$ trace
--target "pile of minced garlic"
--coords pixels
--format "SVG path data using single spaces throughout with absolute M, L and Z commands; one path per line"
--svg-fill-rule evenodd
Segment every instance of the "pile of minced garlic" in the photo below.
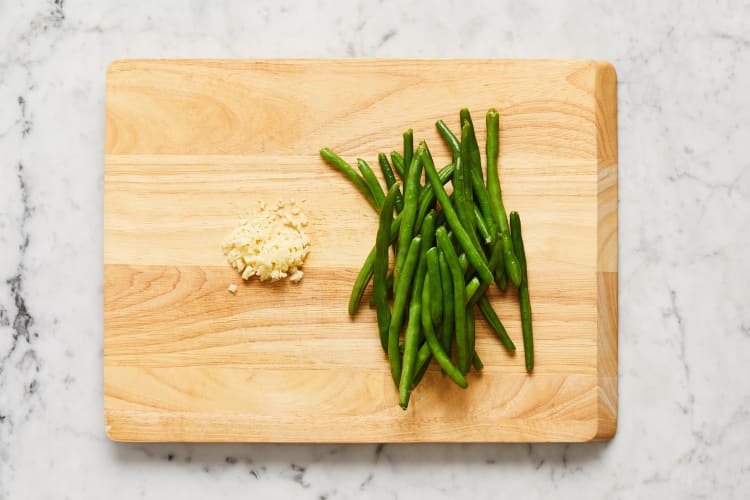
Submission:
M 286 204 L 280 199 L 274 207 L 267 207 L 264 202 L 259 202 L 259 211 L 252 220 L 240 219 L 239 224 L 223 242 L 222 249 L 228 261 L 241 275 L 244 280 L 248 280 L 257 275 L 261 281 L 270 280 L 274 281 L 286 278 L 293 282 L 299 282 L 304 275 L 300 269 L 310 250 L 310 241 L 303 229 L 308 223 L 307 217 L 301 212 L 293 198 Z M 230 286 L 229 291 L 233 293 L 237 290 L 236 286 Z

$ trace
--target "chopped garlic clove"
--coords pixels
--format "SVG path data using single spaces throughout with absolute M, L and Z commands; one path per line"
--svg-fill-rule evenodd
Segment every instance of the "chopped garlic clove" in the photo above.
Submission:
M 266 210 L 266 204 L 259 201 L 260 211 L 252 221 L 241 219 L 239 225 L 223 242 L 222 249 L 229 263 L 239 271 L 243 279 L 247 280 L 257 275 L 261 281 L 282 279 L 289 276 L 293 282 L 298 282 L 303 274 L 298 268 L 302 266 L 310 250 L 310 240 L 301 228 L 308 224 L 307 217 L 294 207 L 295 201 L 290 203 L 290 209 L 285 209 L 283 200 L 279 200 L 275 206 Z

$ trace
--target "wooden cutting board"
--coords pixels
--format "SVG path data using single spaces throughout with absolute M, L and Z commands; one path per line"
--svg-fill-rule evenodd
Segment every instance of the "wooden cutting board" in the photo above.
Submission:
M 108 436 L 117 441 L 380 442 L 454 442 L 583 441 L 613 437 L 617 418 L 617 123 L 615 70 L 603 62 L 573 60 L 131 60 L 114 62 L 107 72 L 104 220 L 104 406 Z M 464 105 L 472 110 L 482 150 L 484 146 L 484 112 L 494 106 L 501 112 L 500 163 L 505 206 L 522 214 L 534 314 L 536 369 L 532 376 L 525 372 L 516 291 L 492 292 L 492 301 L 520 350 L 510 357 L 479 317 L 476 345 L 486 367 L 480 375 L 471 373 L 468 390 L 460 390 L 432 366 L 405 412 L 401 410 L 378 339 L 374 312 L 365 305 L 354 320 L 346 312 L 351 283 L 375 239 L 376 214 L 350 184 L 317 156 L 326 145 L 351 162 L 360 156 L 377 165 L 376 152 L 401 149 L 401 132 L 412 126 L 417 140 L 426 138 L 440 165 L 450 159 L 433 126 L 439 118 L 458 130 L 458 109 Z M 270 203 L 295 197 L 310 219 L 311 250 L 301 284 L 243 282 L 225 260 L 219 245 L 241 217 L 252 214 L 260 200 Z M 236 296 L 226 292 L 230 282 L 240 285 Z

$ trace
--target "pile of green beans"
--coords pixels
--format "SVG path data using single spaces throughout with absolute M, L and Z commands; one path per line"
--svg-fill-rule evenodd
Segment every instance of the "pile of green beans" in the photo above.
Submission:
M 475 349 L 475 311 L 482 316 L 510 355 L 517 349 L 486 294 L 493 283 L 504 293 L 509 283 L 517 288 L 520 306 L 525 366 L 530 373 L 534 366 L 531 307 L 526 256 L 518 212 L 511 212 L 509 220 L 503 203 L 498 171 L 499 141 L 499 113 L 493 108 L 486 113 L 486 181 L 482 170 L 481 155 L 470 113 L 466 108 L 460 110 L 460 133 L 457 137 L 441 119 L 435 125 L 452 154 L 452 162 L 438 171 L 425 141 L 420 142 L 416 148 L 412 128 L 403 133 L 403 153 L 378 154 L 378 161 L 385 183 L 385 190 L 366 161 L 357 158 L 358 171 L 328 148 L 320 150 L 321 157 L 350 180 L 377 212 L 379 223 L 374 245 L 356 279 L 350 296 L 348 313 L 356 315 L 369 282 L 373 281 L 371 305 L 376 309 L 380 343 L 389 360 L 391 376 L 398 391 L 399 405 L 406 410 L 412 393 L 434 358 L 444 374 L 461 388 L 468 387 L 467 375 L 471 367 L 480 372 L 484 365 Z M 445 188 L 449 182 L 453 188 L 450 196 Z

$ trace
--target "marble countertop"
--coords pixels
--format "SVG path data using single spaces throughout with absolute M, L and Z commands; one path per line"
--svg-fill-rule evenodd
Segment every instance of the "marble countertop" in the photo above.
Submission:
M 741 256 L 750 241 L 750 2 L 668 2 L 611 2 L 481 1 L 468 8 L 456 2 L 408 2 L 160 1 L 39 0 L 0 3 L 0 499 L 85 498 L 369 498 L 542 498 L 747 498 L 750 493 L 750 260 Z M 619 74 L 620 410 L 618 435 L 612 442 L 574 445 L 152 445 L 111 443 L 104 434 L 102 407 L 102 183 L 105 68 L 112 59 L 132 57 L 567 57 L 604 59 L 613 62 Z

